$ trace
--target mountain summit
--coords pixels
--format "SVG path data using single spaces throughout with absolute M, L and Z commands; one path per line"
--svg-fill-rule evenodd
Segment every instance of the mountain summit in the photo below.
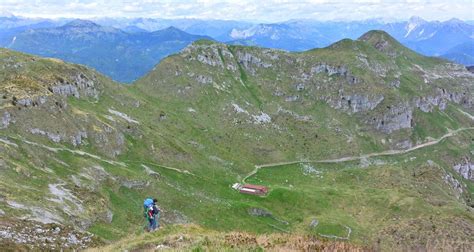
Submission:
M 391 55 L 395 55 L 399 53 L 405 52 L 410 50 L 401 44 L 389 34 L 387 32 L 380 30 L 375 30 L 365 33 L 357 40 L 366 42 L 370 44 L 375 48 L 380 51 Z
M 61 27 L 65 28 L 69 27 L 82 28 L 91 28 L 95 27 L 96 28 L 101 27 L 101 26 L 91 21 L 87 20 L 80 19 L 76 19 L 68 23 Z

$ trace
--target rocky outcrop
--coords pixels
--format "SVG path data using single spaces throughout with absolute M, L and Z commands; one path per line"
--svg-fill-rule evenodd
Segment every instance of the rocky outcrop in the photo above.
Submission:
M 191 44 L 182 50 L 181 56 L 185 57 L 190 60 L 196 60 L 202 63 L 213 67 L 217 67 L 228 70 L 234 72 L 238 70 L 238 67 L 235 63 L 234 55 L 230 52 L 226 46 L 217 44 L 206 45 L 202 44 Z
M 261 124 L 270 123 L 271 121 L 271 117 L 267 114 L 263 112 L 262 112 L 258 115 L 252 115 L 252 117 L 254 121 L 255 124 Z
M 76 73 L 78 74 L 68 77 L 71 79 L 68 81 L 62 79 L 51 85 L 48 82 L 47 89 L 50 92 L 40 93 L 36 93 L 25 95 L 21 97 L 17 97 L 13 96 L 11 101 L 12 105 L 16 106 L 27 107 L 33 107 L 40 106 L 46 103 L 50 98 L 50 96 L 58 96 L 67 97 L 71 96 L 73 97 L 80 98 L 81 96 L 90 97 L 97 99 L 99 98 L 99 90 L 97 87 L 96 81 L 90 79 L 81 73 Z M 67 103 L 60 99 L 53 99 L 59 107 L 66 107 Z
M 11 114 L 7 111 L 6 110 L 3 114 L 2 118 L 1 119 L 0 129 L 5 129 L 9 126 L 12 121 Z
M 88 78 L 83 74 L 81 73 L 76 75 L 73 79 L 73 83 L 77 88 L 84 95 L 88 97 L 92 97 L 98 99 L 99 93 L 99 92 L 95 79 L 94 81 L 95 76 L 93 76 L 93 79 Z
M 451 92 L 444 89 L 439 89 L 435 89 L 437 94 L 432 96 L 422 97 L 416 98 L 414 103 L 416 107 L 425 112 L 432 112 L 435 107 L 437 107 L 441 110 L 444 110 L 446 107 L 448 102 L 453 102 L 461 105 L 468 108 L 472 108 L 474 104 L 473 98 L 469 91 L 461 92 Z
M 255 70 L 254 67 L 261 68 L 268 68 L 272 67 L 272 63 L 265 62 L 260 58 L 252 54 L 247 52 L 243 52 L 239 51 L 236 56 L 239 63 L 247 70 L 253 74 L 255 74 Z
M 82 144 L 83 139 L 86 139 L 87 137 L 87 132 L 83 131 L 79 131 L 76 135 L 72 136 L 71 137 L 71 141 L 73 146 L 78 146 Z
M 348 68 L 345 66 L 332 66 L 326 63 L 321 63 L 311 68 L 311 73 L 314 74 L 325 73 L 329 76 L 338 75 L 346 79 L 347 83 L 351 85 L 360 83 L 360 80 L 349 72 Z
M 406 128 L 410 128 L 412 125 L 413 112 L 411 107 L 407 104 L 400 104 L 400 105 L 392 107 L 387 111 L 380 117 L 373 118 L 372 123 L 377 129 L 387 133 L 391 133 L 397 130 Z
M 474 163 L 471 162 L 470 158 L 467 157 L 463 159 L 461 163 L 458 163 L 453 166 L 453 169 L 464 178 L 469 180 L 474 181 Z
M 49 140 L 54 141 L 52 142 L 58 143 L 60 142 L 62 138 L 61 135 L 49 132 L 36 128 L 32 128 L 29 132 L 35 135 L 47 136 Z
M 16 99 L 17 98 L 13 97 L 12 103 L 14 106 L 33 107 L 42 105 L 47 102 L 47 97 L 43 96 L 37 96 L 39 97 L 35 97 Z
M 67 96 L 73 96 L 79 98 L 80 96 L 78 89 L 76 86 L 70 84 L 66 84 L 64 85 L 52 86 L 51 89 L 52 93 Z
M 288 102 L 294 102 L 299 100 L 299 95 L 291 95 L 293 96 L 289 96 L 285 97 L 285 101 Z
M 58 251 L 69 250 L 74 251 L 80 249 L 84 249 L 98 243 L 98 241 L 93 234 L 77 231 L 70 228 L 54 224 L 43 224 L 28 220 L 25 226 L 23 221 L 10 222 L 4 221 L 0 222 L 0 248 L 7 244 L 17 244 L 16 248 L 21 251 L 25 250 L 42 251 Z
M 384 100 L 384 96 L 380 95 L 371 96 L 367 95 L 355 94 L 350 95 L 341 95 L 339 100 L 335 101 L 332 101 L 332 107 L 336 109 L 340 109 L 351 113 L 355 113 L 368 111 L 372 110 L 379 104 Z
M 209 54 L 201 54 L 197 55 L 197 60 L 202 63 L 212 66 L 218 66 L 223 67 L 223 63 L 220 58 L 219 59 L 218 53 L 207 55 Z

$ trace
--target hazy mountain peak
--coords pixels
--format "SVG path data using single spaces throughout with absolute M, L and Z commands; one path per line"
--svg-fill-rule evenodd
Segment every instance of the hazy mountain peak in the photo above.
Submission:
M 457 18 L 452 18 L 446 21 L 448 23 L 463 23 L 465 22 Z
M 418 16 L 413 16 L 409 19 L 408 23 L 413 24 L 417 24 L 417 25 L 427 22 L 427 21 L 422 18 Z
M 170 26 L 166 28 L 165 29 L 165 30 L 170 31 L 181 31 L 181 30 L 174 26 Z
M 155 31 L 150 34 L 157 35 L 159 35 L 169 37 L 171 38 L 173 36 L 192 36 L 192 35 L 174 26 L 170 26 L 164 29 Z
M 166 34 L 177 34 L 190 35 L 190 34 L 174 26 L 170 26 L 162 30 L 156 31 L 155 32 L 155 33 L 158 32 Z
M 406 31 L 407 31 L 404 37 L 408 37 L 411 33 L 422 25 L 428 22 L 422 18 L 417 16 L 414 16 L 410 18 L 405 27 Z
M 64 25 L 63 27 L 67 27 L 82 28 L 97 28 L 101 27 L 101 26 L 89 20 L 76 19 Z

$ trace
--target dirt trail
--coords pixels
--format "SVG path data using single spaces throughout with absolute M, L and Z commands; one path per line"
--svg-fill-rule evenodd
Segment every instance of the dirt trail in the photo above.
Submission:
M 180 173 L 189 175 L 193 176 L 197 176 L 195 174 L 187 170 L 174 167 L 162 165 L 150 162 L 145 162 L 133 161 L 129 161 L 126 163 L 134 163 L 141 164 L 143 168 L 144 165 L 150 165 L 160 167 L 165 169 L 174 171 Z
M 404 154 L 426 147 L 434 145 L 449 137 L 453 136 L 460 132 L 468 130 L 473 130 L 474 127 L 464 127 L 456 130 L 448 130 L 449 132 L 439 138 L 417 145 L 407 149 L 399 150 L 390 150 L 381 152 L 371 153 L 366 154 L 357 156 L 351 156 L 334 159 L 316 160 L 303 160 L 283 162 L 271 163 L 267 164 L 255 165 L 255 169 L 242 179 L 243 184 L 250 177 L 256 174 L 261 168 L 275 167 L 287 165 L 306 163 L 339 163 L 343 162 L 359 160 L 367 158 L 375 157 L 380 156 L 386 156 Z
M 82 156 L 86 156 L 100 161 L 108 163 L 112 165 L 118 165 L 126 168 L 126 164 L 122 162 L 111 160 L 105 159 L 99 156 L 86 152 L 79 150 L 74 150 L 62 147 L 53 147 L 38 143 L 26 140 L 26 139 L 9 136 L 3 136 L 4 138 L 8 138 L 23 142 L 24 143 L 28 145 L 43 148 L 49 151 L 56 153 L 60 151 L 64 151 L 68 152 Z M 4 139 L 3 138 L 0 142 L 17 147 L 18 147 L 18 145 Z
M 458 109 L 461 113 L 468 117 L 472 120 L 474 121 L 474 116 L 469 113 L 464 111 L 460 109 Z

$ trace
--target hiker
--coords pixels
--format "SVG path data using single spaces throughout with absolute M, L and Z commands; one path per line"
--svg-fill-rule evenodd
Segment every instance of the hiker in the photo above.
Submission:
M 144 202 L 144 217 L 146 218 L 147 222 L 146 230 L 149 232 L 153 231 L 153 227 L 155 226 L 155 223 L 153 211 L 153 199 L 149 198 L 146 198 Z
M 159 224 L 158 223 L 160 215 L 161 209 L 156 205 L 157 201 L 157 199 L 146 198 L 144 202 L 144 216 L 147 220 L 147 226 L 146 228 L 148 232 L 151 232 L 159 228 Z

